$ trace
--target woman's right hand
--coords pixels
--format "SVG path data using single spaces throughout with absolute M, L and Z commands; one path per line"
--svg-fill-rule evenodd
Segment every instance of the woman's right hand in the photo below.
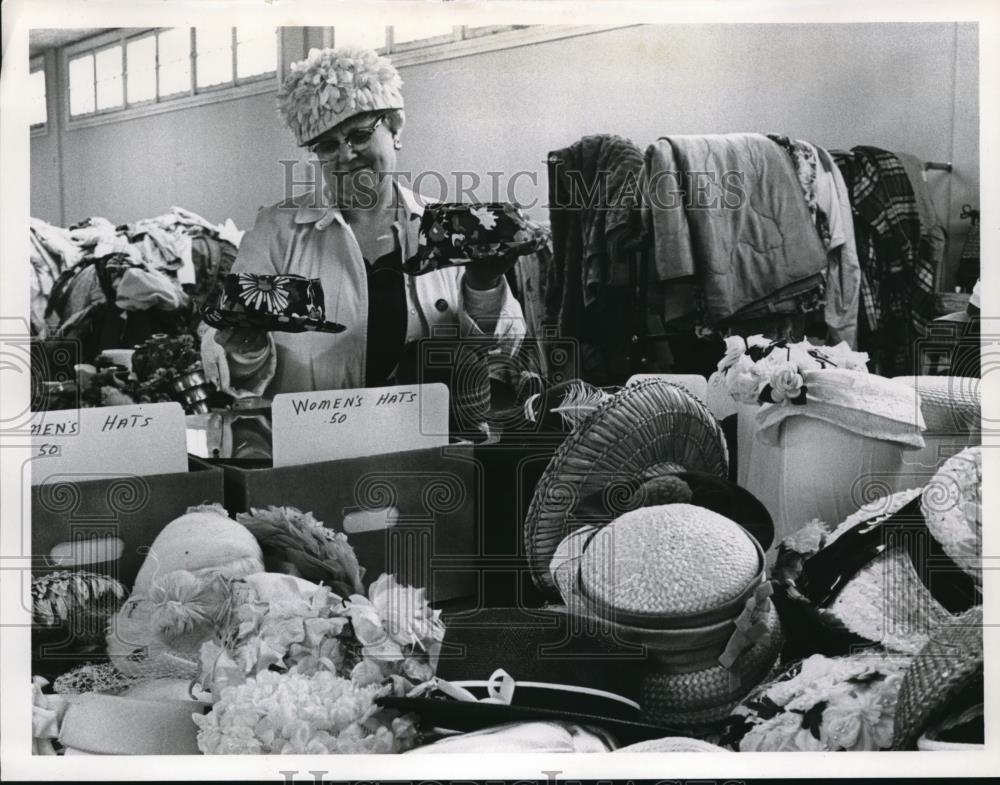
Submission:
M 267 331 L 251 328 L 234 328 L 216 330 L 215 340 L 228 354 L 251 354 L 263 351 L 268 345 Z

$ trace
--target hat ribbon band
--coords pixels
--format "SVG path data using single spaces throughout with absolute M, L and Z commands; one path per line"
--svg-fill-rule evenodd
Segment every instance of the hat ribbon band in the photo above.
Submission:
M 505 705 L 511 705 L 517 687 L 549 690 L 593 696 L 614 701 L 635 710 L 639 710 L 639 704 L 623 696 L 606 691 L 583 686 L 531 681 L 522 681 L 518 682 L 503 669 L 496 669 L 488 680 L 471 680 L 449 681 L 435 678 L 414 688 L 406 697 L 418 697 L 432 691 L 436 690 L 456 700 L 467 702 L 491 703 Z M 478 698 L 466 688 L 486 688 L 487 694 L 485 698 Z
M 753 595 L 747 599 L 743 610 L 734 622 L 735 628 L 723 652 L 718 659 L 719 664 L 730 671 L 739 658 L 749 649 L 758 643 L 768 633 L 767 617 L 771 604 L 770 598 L 773 590 L 771 582 L 765 582 L 759 586 Z

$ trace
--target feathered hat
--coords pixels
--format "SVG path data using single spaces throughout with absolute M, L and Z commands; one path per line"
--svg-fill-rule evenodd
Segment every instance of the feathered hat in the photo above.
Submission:
M 328 49 L 311 49 L 306 59 L 291 64 L 289 73 L 278 92 L 279 114 L 295 135 L 298 146 L 305 146 L 347 119 L 364 112 L 405 108 L 401 92 L 402 80 L 390 60 L 369 49 L 352 48 Z

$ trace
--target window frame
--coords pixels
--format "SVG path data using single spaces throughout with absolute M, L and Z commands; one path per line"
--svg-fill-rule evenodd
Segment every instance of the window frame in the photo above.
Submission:
M 605 25 L 597 26 L 569 25 L 524 24 L 518 25 L 485 25 L 475 28 L 468 26 L 456 26 L 452 37 L 441 36 L 393 45 L 391 38 L 391 24 L 386 28 L 386 46 L 378 50 L 380 54 L 388 54 L 396 67 L 423 64 L 475 55 L 528 45 L 605 32 L 639 25 Z M 334 25 L 334 41 L 337 30 Z
M 46 57 L 42 54 L 29 58 L 29 76 L 37 72 L 42 71 L 45 90 L 45 122 L 29 125 L 30 134 L 32 138 L 47 136 L 51 125 L 49 121 L 50 110 L 49 76 Z
M 188 55 L 191 60 L 191 77 L 188 89 L 160 96 L 159 51 L 159 33 L 166 28 L 119 28 L 74 43 L 60 50 L 58 65 L 67 85 L 61 109 L 67 131 L 148 116 L 266 93 L 274 92 L 280 84 L 279 77 L 282 71 L 282 39 L 280 26 L 275 31 L 277 56 L 274 70 L 247 77 L 237 77 L 236 26 L 231 26 L 231 52 L 233 60 L 233 76 L 232 81 L 197 89 L 197 70 L 196 27 L 189 27 L 190 39 Z M 95 112 L 71 116 L 69 98 L 69 61 L 81 55 L 95 53 L 116 45 L 122 46 L 123 105 L 110 109 L 96 110 L 96 66 L 95 71 Z M 128 101 L 128 70 L 127 47 L 129 43 L 149 36 L 155 41 L 155 93 L 152 98 L 132 103 Z

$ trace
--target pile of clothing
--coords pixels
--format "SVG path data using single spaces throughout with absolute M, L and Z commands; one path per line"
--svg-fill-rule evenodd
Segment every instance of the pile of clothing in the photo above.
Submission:
M 201 308 L 216 292 L 220 281 L 233 263 L 242 235 L 230 219 L 218 226 L 183 208 L 173 206 L 168 214 L 116 226 L 103 217 L 91 217 L 68 228 L 57 227 L 35 218 L 31 221 L 32 261 L 31 323 L 33 336 L 40 339 L 71 339 L 79 341 L 81 362 L 91 362 L 105 349 L 134 347 L 156 333 L 175 335 L 192 332 L 199 322 Z
M 554 254 L 540 273 L 547 326 L 580 343 L 582 377 L 599 384 L 620 383 L 635 371 L 711 373 L 699 360 L 718 353 L 723 335 L 759 333 L 776 340 L 810 338 L 833 346 L 841 341 L 870 354 L 875 371 L 889 376 L 914 372 L 913 346 L 935 314 L 936 275 L 944 255 L 946 236 L 922 176 L 922 163 L 912 156 L 863 145 L 843 153 L 777 134 L 740 134 L 663 136 L 642 152 L 630 141 L 613 135 L 587 136 L 572 146 L 549 154 L 550 211 Z M 669 348 L 658 357 L 655 346 L 644 338 L 670 335 Z M 630 357 L 629 368 L 617 367 L 608 357 Z

